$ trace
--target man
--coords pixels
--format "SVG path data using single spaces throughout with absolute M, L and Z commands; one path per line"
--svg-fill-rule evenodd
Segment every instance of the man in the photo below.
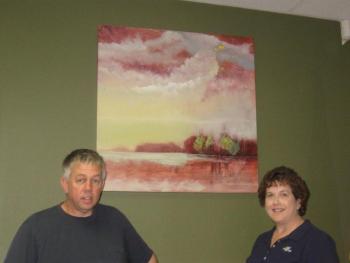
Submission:
M 19 229 L 13 240 L 5 259 L 5 263 L 129 263 L 157 263 L 157 259 L 152 251 L 142 239 L 124 215 L 118 209 L 98 203 L 104 186 L 106 175 L 104 159 L 96 152 L 88 149 L 79 149 L 70 153 L 63 161 L 63 175 L 61 179 L 61 186 L 67 198 L 60 204 L 34 214 L 27 219 Z

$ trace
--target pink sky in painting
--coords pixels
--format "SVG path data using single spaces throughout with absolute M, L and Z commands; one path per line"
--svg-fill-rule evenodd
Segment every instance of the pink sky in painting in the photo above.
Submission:
M 169 100 L 177 96 L 189 97 L 187 105 L 178 106 L 185 108 L 197 104 L 196 109 L 190 109 L 196 118 L 201 120 L 202 124 L 196 125 L 197 132 L 212 133 L 217 133 L 223 130 L 240 138 L 256 139 L 255 86 L 254 49 L 252 38 L 248 37 L 233 37 L 222 35 L 212 35 L 196 33 L 122 27 L 102 26 L 99 29 L 98 83 L 100 88 L 118 89 L 118 93 L 128 90 L 140 94 L 161 97 Z M 205 110 L 206 107 L 211 106 L 219 100 L 226 105 L 222 107 L 215 106 L 216 110 Z M 222 120 L 216 124 L 207 120 Z

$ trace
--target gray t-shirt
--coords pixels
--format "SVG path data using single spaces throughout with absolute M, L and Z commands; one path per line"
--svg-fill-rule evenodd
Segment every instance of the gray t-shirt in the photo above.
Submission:
M 74 217 L 65 213 L 59 205 L 47 209 L 34 214 L 27 219 L 21 226 L 15 236 L 4 262 L 7 263 L 144 263 L 148 262 L 152 254 L 152 250 L 147 245 L 138 234 L 126 217 L 118 209 L 108 206 L 98 204 L 94 209 L 93 215 L 86 217 Z

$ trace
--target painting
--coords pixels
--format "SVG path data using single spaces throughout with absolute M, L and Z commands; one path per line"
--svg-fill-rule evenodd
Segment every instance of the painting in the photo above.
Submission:
M 255 66 L 254 61 L 255 47 L 252 37 L 232 36 L 228 35 L 106 25 L 102 25 L 98 27 L 97 100 L 97 149 L 105 159 L 107 167 L 107 176 L 105 191 L 176 192 L 200 192 L 223 193 L 256 192 L 258 181 L 255 82 Z

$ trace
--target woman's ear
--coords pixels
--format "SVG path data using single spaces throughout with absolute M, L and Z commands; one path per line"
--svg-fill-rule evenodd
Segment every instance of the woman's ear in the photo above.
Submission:
M 298 212 L 301 207 L 301 199 L 299 199 L 301 198 L 297 199 L 297 211 L 298 209 Z

